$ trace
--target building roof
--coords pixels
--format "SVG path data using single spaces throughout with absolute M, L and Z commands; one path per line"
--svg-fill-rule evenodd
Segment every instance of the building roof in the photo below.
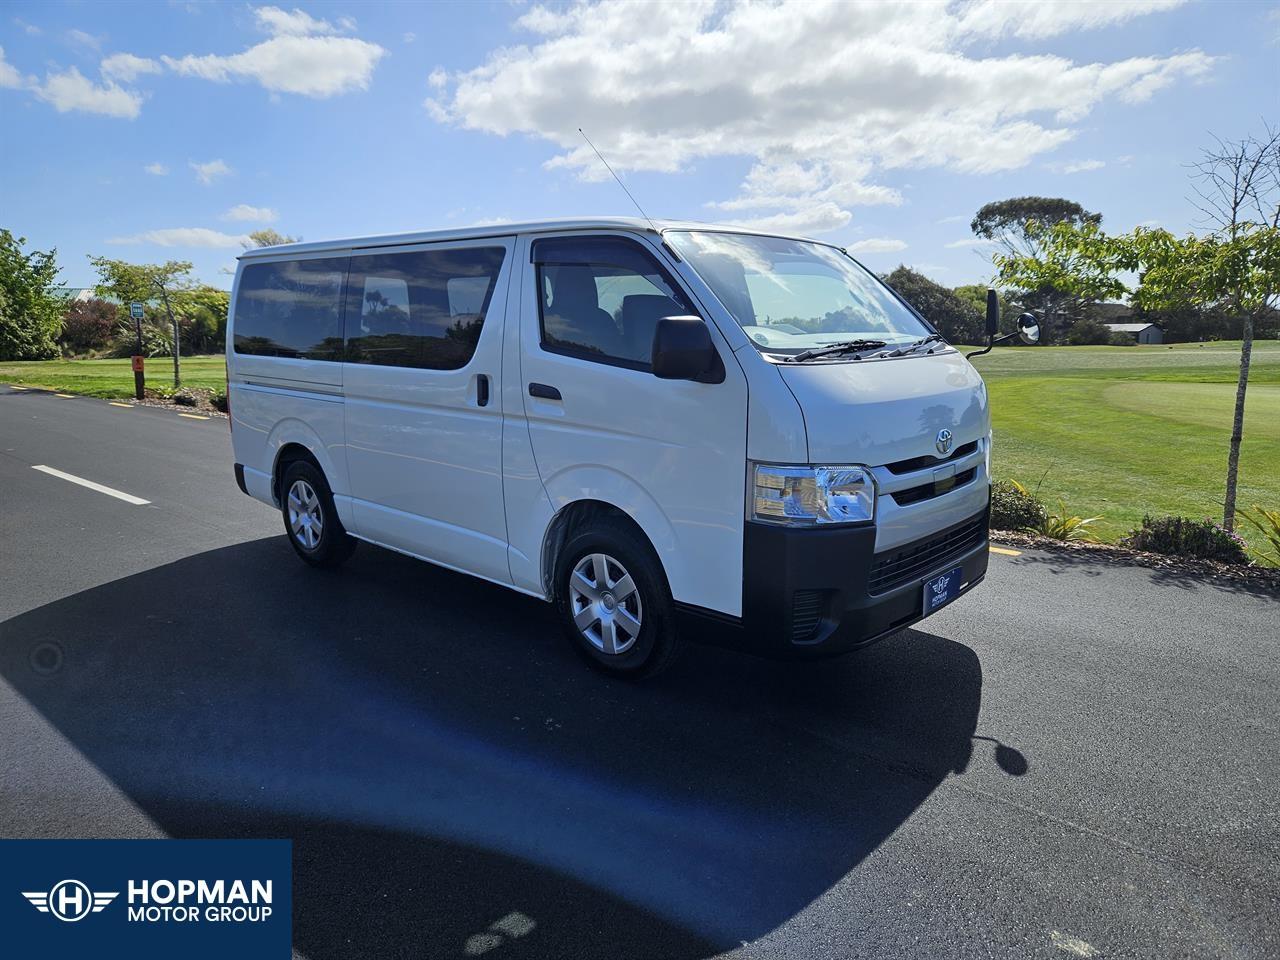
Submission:
M 1138 333 L 1154 327 L 1158 329 L 1160 325 L 1153 323 L 1104 323 L 1103 325 L 1116 332 L 1131 333 Z
M 788 239 L 810 240 L 808 238 L 741 227 L 688 221 L 650 220 L 633 217 L 592 217 L 501 223 L 396 234 L 288 244 L 247 250 L 237 258 L 243 260 L 289 253 L 319 252 L 334 249 L 357 249 L 443 241 L 506 237 L 519 233 L 554 232 L 572 230 L 626 230 L 648 233 L 660 233 L 670 230 L 696 230 L 778 236 Z

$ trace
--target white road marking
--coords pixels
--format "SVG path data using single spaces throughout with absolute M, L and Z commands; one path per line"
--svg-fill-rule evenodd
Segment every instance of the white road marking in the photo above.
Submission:
M 1081 939 L 1062 934 L 1060 931 L 1054 930 L 1051 933 L 1050 941 L 1054 946 L 1063 951 L 1082 958 L 1090 958 L 1098 956 L 1099 951 L 1089 943 Z
M 60 393 L 55 393 L 55 396 L 61 398 L 74 398 L 77 396 L 72 394 Z
M 32 469 L 49 475 L 54 476 L 87 488 L 116 498 L 134 505 L 145 505 L 151 503 L 149 501 L 97 483 L 55 469 L 44 465 L 34 465 Z

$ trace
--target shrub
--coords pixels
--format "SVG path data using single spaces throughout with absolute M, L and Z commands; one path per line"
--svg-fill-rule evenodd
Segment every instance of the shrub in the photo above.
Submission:
M 1104 345 L 1110 343 L 1111 333 L 1110 329 L 1101 322 L 1091 317 L 1084 317 L 1077 320 L 1072 324 L 1065 337 L 1066 343 L 1070 345 Z
M 997 529 L 1016 531 L 1039 526 L 1046 518 L 1047 512 L 1042 502 L 1021 484 L 1014 480 L 1001 480 L 993 482 L 992 489 L 990 525 Z
M 143 355 L 149 357 L 163 356 L 172 353 L 172 329 L 166 318 L 162 318 L 155 314 L 148 314 L 141 323 L 143 347 Z M 128 357 L 134 355 L 136 348 L 136 336 L 134 322 L 125 316 L 117 322 L 111 344 L 112 357 Z
M 217 410 L 223 413 L 228 413 L 228 406 L 227 391 L 214 389 L 211 393 L 209 399 L 212 406 Z
M 1133 531 L 1121 541 L 1123 545 L 1150 552 L 1243 565 L 1248 562 L 1243 539 L 1235 534 L 1229 533 L 1211 519 L 1197 520 L 1181 517 L 1167 517 L 1155 518 L 1144 516 L 1141 527 Z
M 1248 524 L 1258 530 L 1268 542 L 1268 546 L 1253 548 L 1252 552 L 1263 564 L 1280 568 L 1280 510 L 1268 510 L 1256 504 L 1251 511 L 1237 511 L 1237 515 Z
M 1115 331 L 1111 333 L 1108 341 L 1111 346 L 1137 346 L 1137 340 L 1133 334 L 1121 331 Z
M 172 399 L 175 404 L 191 407 L 195 407 L 199 405 L 202 394 L 190 388 L 181 388 L 174 392 Z
M 1046 517 L 1038 526 L 1028 527 L 1026 531 L 1057 540 L 1094 542 L 1098 539 L 1086 528 L 1103 520 L 1101 516 L 1084 518 L 1070 513 L 1064 501 L 1058 500 L 1058 512 L 1048 512 Z
M 66 353 L 84 353 L 104 349 L 109 345 L 117 319 L 117 306 L 107 301 L 96 298 L 77 300 L 69 303 L 63 319 L 62 331 L 59 340 Z

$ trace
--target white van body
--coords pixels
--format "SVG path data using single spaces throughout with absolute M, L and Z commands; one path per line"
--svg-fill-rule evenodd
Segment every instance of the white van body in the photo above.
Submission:
M 889 291 L 829 245 L 723 227 L 609 218 L 505 225 L 248 250 L 239 259 L 227 334 L 228 391 L 237 479 L 245 493 L 280 509 L 283 466 L 304 458 L 320 473 L 345 534 L 548 600 L 557 599 L 557 553 L 577 527 L 611 517 L 652 548 L 673 608 L 662 628 L 763 653 L 807 655 L 843 652 L 899 630 L 933 611 L 925 584 L 955 571 L 955 582 L 928 586 L 942 603 L 980 582 L 986 570 L 990 428 L 985 386 L 972 366 L 927 325 Z M 649 350 L 667 315 L 700 318 L 714 349 L 714 375 L 682 380 L 654 376 Z M 836 334 L 813 332 L 861 312 L 880 325 L 886 344 L 806 359 L 803 352 L 829 344 Z M 782 323 L 760 313 L 791 286 L 808 290 L 793 309 L 809 314 Z M 849 470 L 812 474 L 814 464 Z M 773 266 L 753 267 L 759 250 Z

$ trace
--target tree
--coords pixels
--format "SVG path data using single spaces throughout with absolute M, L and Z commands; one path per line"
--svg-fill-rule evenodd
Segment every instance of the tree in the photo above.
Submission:
M 298 242 L 303 238 L 281 234 L 270 227 L 251 232 L 248 236 L 249 242 L 242 244 L 247 249 L 266 247 Z
M 64 316 L 59 340 L 65 353 L 82 353 L 105 348 L 109 344 L 116 325 L 118 312 L 116 305 L 100 298 L 85 299 L 69 302 Z
M 913 307 L 929 320 L 949 342 L 975 344 L 984 339 L 984 314 L 967 301 L 959 297 L 949 289 L 936 283 L 917 271 L 901 265 L 882 279 L 892 287 Z
M 977 213 L 971 223 L 971 230 L 977 237 L 994 242 L 1005 257 L 1022 257 L 1039 259 L 1044 252 L 1041 238 L 1047 228 L 1064 223 L 1076 226 L 1099 225 L 1102 219 L 1100 214 L 1089 212 L 1078 203 L 1064 198 L 1040 197 L 1015 197 L 986 204 Z M 1049 281 L 1036 286 L 1022 288 L 1016 292 L 1025 308 L 1042 311 L 1041 333 L 1043 342 L 1053 342 L 1065 320 L 1080 317 L 1087 302 L 1055 286 Z
M 1074 322 L 1068 330 L 1065 338 L 1067 343 L 1071 345 L 1105 345 L 1111 342 L 1111 330 L 1100 321 L 1092 317 L 1082 317 Z
M 988 286 L 984 284 L 969 284 L 953 288 L 952 292 L 959 298 L 969 304 L 978 315 L 985 318 Z M 1000 307 L 1000 333 L 1012 333 L 1017 331 L 1017 316 L 1024 310 L 1018 302 L 1001 293 L 999 297 Z M 972 342 L 977 343 L 985 341 L 985 319 L 980 339 Z
M 61 328 L 64 299 L 54 289 L 59 269 L 56 263 L 56 250 L 23 252 L 26 238 L 15 237 L 8 229 L 0 229 L 0 360 L 36 360 L 57 357 L 59 352 L 55 340 Z
M 172 311 L 171 296 L 190 289 L 192 282 L 190 275 L 193 265 L 188 261 L 169 261 L 163 264 L 132 264 L 126 261 L 91 255 L 89 261 L 99 273 L 99 282 L 94 291 L 100 296 L 113 297 L 121 303 L 141 302 L 146 303 L 159 297 L 169 317 L 172 328 L 172 346 L 174 366 L 174 388 L 181 386 L 179 347 L 180 338 L 177 320 Z
M 1267 130 L 1263 136 L 1228 142 L 1220 140 L 1195 167 L 1197 188 L 1210 232 L 1178 238 L 1163 230 L 1136 229 L 1129 234 L 1108 237 L 1094 224 L 1060 223 L 1040 234 L 1041 257 L 1020 256 L 996 257 L 1003 277 L 1028 285 L 1045 279 L 1075 290 L 1105 291 L 1113 297 L 1129 293 L 1139 311 L 1160 312 L 1187 308 L 1228 311 L 1242 327 L 1242 345 L 1226 477 L 1223 526 L 1230 532 L 1234 526 L 1239 453 L 1255 324 L 1273 316 L 1280 293 L 1280 130 Z M 1137 286 L 1130 291 L 1125 278 L 1137 275 Z
M 225 348 L 225 338 L 229 304 L 229 292 L 207 285 L 201 285 L 174 295 L 173 304 L 180 317 L 183 341 L 188 353 L 207 353 L 219 351 Z

